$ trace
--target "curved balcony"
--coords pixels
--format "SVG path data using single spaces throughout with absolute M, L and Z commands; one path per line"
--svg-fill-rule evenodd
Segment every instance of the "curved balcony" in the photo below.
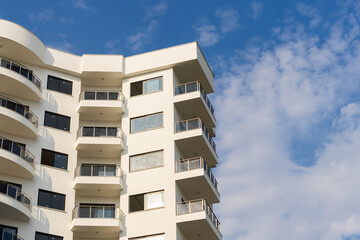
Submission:
M 0 181 L 0 215 L 4 216 L 8 216 L 12 218 L 25 221 L 29 221 L 31 217 L 31 198 L 27 194 L 17 187 L 11 184 Z
M 27 107 L 16 101 L 6 97 L 0 95 L 0 131 L 19 136 L 32 139 L 36 139 L 38 134 L 38 119 L 34 113 Z
M 179 121 L 175 123 L 175 142 L 180 149 L 183 154 L 185 158 L 190 158 L 194 156 L 201 155 L 206 159 L 209 166 L 212 167 L 216 166 L 218 159 L 216 151 L 216 145 L 208 130 L 201 118 L 196 118 L 192 119 Z
M 73 209 L 72 214 L 71 230 L 74 232 L 74 238 L 89 238 L 94 239 L 115 238 L 119 237 L 119 235 L 123 228 L 124 215 L 119 207 L 112 206 L 86 205 L 82 206 L 78 206 Z
M 99 196 L 108 197 L 119 196 L 120 192 L 123 187 L 123 172 L 119 165 L 95 165 L 85 164 L 87 165 L 78 166 L 75 170 L 75 177 L 73 183 L 73 189 L 77 190 L 76 193 L 77 195 L 86 196 Z
M 97 158 L 95 157 L 110 158 L 121 157 L 121 152 L 124 148 L 123 138 L 124 134 L 120 128 L 116 127 L 81 127 L 77 132 L 76 148 L 78 151 L 78 156 L 83 157 L 90 157 Z
M 34 177 L 34 165 L 35 159 L 34 155 L 23 146 L 8 139 L 4 138 L 0 136 L 0 172 L 7 175 L 11 175 L 16 176 L 22 178 L 26 178 L 30 179 Z
M 174 86 L 174 96 L 176 96 L 174 99 L 174 103 L 180 115 L 185 119 L 190 118 L 196 115 L 200 117 L 208 128 L 211 136 L 215 136 L 214 128 L 216 127 L 216 121 L 214 113 L 214 108 L 210 101 L 210 100 L 205 91 L 199 81 L 185 83 Z
M 8 229 L 0 227 L 0 229 L 2 233 L 0 236 L 0 239 L 3 240 L 24 240 L 24 239 L 15 233 Z
M 41 97 L 41 80 L 29 69 L 19 63 L 6 59 L 0 57 L 0 76 L 2 83 L 0 86 L 0 92 L 2 92 L 14 96 L 37 102 L 39 102 Z
M 83 91 L 80 95 L 80 101 L 77 110 L 80 114 L 80 120 L 97 121 L 120 121 L 121 117 L 124 112 L 124 97 L 121 91 L 93 91 L 88 91 Z
M 212 240 L 218 240 L 223 238 L 220 231 L 220 223 L 209 204 L 207 203 L 205 199 L 197 199 L 199 200 L 186 201 L 178 203 L 176 208 L 177 214 L 177 224 L 187 239 Z
M 193 199 L 197 197 L 207 199 L 209 203 L 220 203 L 220 195 L 218 189 L 218 183 L 210 168 L 208 166 L 205 161 L 203 157 L 196 157 L 196 158 L 177 160 L 175 164 L 176 181 L 178 185 L 183 191 L 184 197 L 187 199 Z

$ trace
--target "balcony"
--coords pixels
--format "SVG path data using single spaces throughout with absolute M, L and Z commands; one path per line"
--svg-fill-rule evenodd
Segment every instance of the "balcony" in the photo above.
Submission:
M 118 238 L 120 233 L 123 228 L 124 215 L 119 207 L 112 206 L 86 205 L 88 206 L 79 206 L 74 208 L 72 214 L 71 230 L 74 232 L 74 238 L 85 238 L 97 239 L 114 238 Z
M 177 203 L 177 225 L 180 229 L 184 235 L 186 239 L 211 240 L 217 240 L 222 238 L 220 231 L 220 223 L 211 208 L 204 199 L 188 201 Z
M 22 145 L 0 136 L 0 172 L 7 175 L 12 175 L 17 177 L 30 179 L 34 177 L 34 165 L 35 159 L 34 155 L 30 152 Z
M 38 134 L 38 119 L 34 113 L 27 107 L 16 101 L 6 97 L 0 95 L 0 131 L 19 136 L 32 139 L 36 139 Z
M 212 167 L 216 166 L 218 157 L 216 151 L 216 145 L 213 139 L 210 135 L 202 119 L 198 118 L 192 119 L 175 122 L 175 142 L 181 151 L 185 158 L 190 158 L 201 155 L 206 159 L 209 166 Z
M 217 127 L 216 126 L 216 120 L 214 114 L 214 108 L 199 81 L 195 81 L 197 82 L 193 82 L 181 84 L 174 87 L 174 97 L 175 95 L 174 102 L 175 106 L 182 117 L 186 119 L 191 118 L 195 115 L 199 116 L 203 120 L 205 124 L 208 128 L 210 134 L 213 138 L 215 136 L 215 132 L 213 128 Z
M 94 158 L 98 157 L 105 158 L 113 158 L 121 156 L 121 152 L 124 148 L 123 137 L 124 135 L 121 129 L 116 127 L 81 127 L 77 132 L 76 148 L 78 151 L 78 156 L 83 157 L 90 157 Z
M 0 80 L 1 78 L 0 92 L 4 93 L 21 98 L 29 100 L 36 102 L 40 102 L 41 92 L 41 82 L 39 78 L 30 70 L 24 66 L 19 63 L 9 60 L 0 57 Z
M 80 95 L 80 101 L 77 110 L 80 114 L 80 120 L 99 121 L 119 121 L 121 118 L 121 116 L 124 112 L 124 98 L 123 94 L 119 91 L 83 91 Z
M 24 240 L 23 238 L 19 236 L 15 233 L 14 234 L 11 230 L 4 228 L 0 227 L 0 239 L 3 240 Z
M 73 189 L 77 190 L 76 193 L 77 195 L 88 196 L 95 196 L 110 197 L 119 196 L 120 192 L 123 187 L 123 172 L 119 165 L 84 165 L 78 166 L 75 170 L 75 178 L 73 182 Z
M 19 188 L 11 184 L 4 182 L 0 181 L 0 215 L 5 216 L 19 220 L 25 221 L 29 221 L 31 217 L 31 198 L 24 192 Z
M 183 190 L 184 196 L 187 199 L 203 198 L 207 200 L 211 204 L 220 202 L 220 195 L 218 191 L 218 183 L 211 170 L 208 166 L 205 161 L 201 156 L 196 158 L 187 159 L 181 160 L 177 160 L 175 163 L 176 181 L 179 187 Z

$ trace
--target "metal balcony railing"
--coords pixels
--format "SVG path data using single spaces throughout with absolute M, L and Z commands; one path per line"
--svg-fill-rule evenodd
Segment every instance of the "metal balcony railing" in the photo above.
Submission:
M 38 127 L 38 119 L 36 115 L 30 110 L 29 111 L 29 107 L 25 106 L 18 102 L 14 100 L 4 96 L 0 95 L 0 106 L 12 110 L 17 113 L 21 115 L 31 122 L 35 127 Z
M 77 138 L 82 137 L 105 137 L 109 138 L 113 137 L 118 138 L 122 138 L 124 134 L 121 128 L 115 127 L 80 127 L 77 132 Z
M 1 64 L 0 62 L 0 66 L 11 70 L 23 76 L 29 80 L 41 91 L 41 86 L 42 82 L 41 81 L 33 72 L 33 71 L 27 68 L 19 63 L 6 59 L 2 58 L 0 58 Z
M 75 177 L 80 176 L 101 176 L 118 177 L 122 178 L 123 176 L 123 172 L 120 166 L 118 165 L 90 165 L 86 164 L 88 165 L 77 166 L 75 169 L 74 175 Z
M 123 102 L 125 98 L 122 92 L 118 91 L 113 91 L 95 90 L 84 90 L 86 91 L 82 91 L 80 95 L 80 100 L 104 100 L 117 101 L 121 101 Z
M 218 230 L 220 233 L 220 223 L 210 206 L 207 203 L 205 199 L 197 199 L 199 200 L 186 201 L 178 203 L 177 204 L 177 215 L 180 215 L 193 213 L 198 212 L 205 211 L 206 213 L 209 217 L 214 225 Z
M 200 91 L 201 95 L 213 116 L 214 116 L 214 108 L 210 101 L 210 100 L 204 90 L 199 81 L 194 81 L 196 82 L 192 82 L 181 84 L 174 86 L 174 94 L 175 96 L 192 92 L 199 91 Z
M 4 194 L 10 197 L 15 199 L 20 202 L 29 209 L 31 210 L 31 198 L 24 192 L 19 188 L 12 184 L 0 181 L 0 193 Z
M 175 133 L 177 133 L 192 130 L 201 128 L 203 131 L 210 144 L 216 153 L 216 145 L 214 141 L 210 135 L 206 127 L 203 122 L 200 118 L 194 118 L 194 119 L 178 121 L 179 122 L 175 122 Z
M 18 156 L 23 159 L 28 163 L 34 168 L 35 156 L 23 146 L 10 140 L 0 136 L 0 149 L 3 149 L 8 151 Z
M 203 158 L 204 157 L 195 157 L 197 158 L 185 159 L 181 160 L 177 160 L 175 166 L 175 171 L 176 173 L 180 172 L 189 171 L 191 170 L 203 168 L 205 172 L 208 176 L 211 182 L 217 191 L 218 193 L 218 183 L 210 168 L 208 166 Z
M 78 206 L 73 209 L 72 214 L 72 219 L 77 218 L 99 218 L 103 219 L 105 218 L 114 219 L 118 219 L 122 221 L 123 221 L 124 217 L 124 215 L 120 208 L 115 206 L 110 206 L 90 205 L 85 205 L 83 206 Z
M 1 236 L 0 234 L 0 239 L 3 240 L 24 240 L 23 238 L 19 236 L 15 233 L 8 229 L 1 227 L 0 228 L 0 232 L 2 232 Z

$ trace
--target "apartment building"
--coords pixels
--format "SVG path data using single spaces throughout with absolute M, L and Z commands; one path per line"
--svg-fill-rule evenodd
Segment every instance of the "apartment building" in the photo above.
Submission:
M 186 44 L 127 57 L 120 55 L 75 55 L 46 47 L 38 37 L 23 27 L 5 20 L 0 21 L 0 240 L 10 239 L 41 240 L 88 240 L 92 239 L 113 240 L 117 239 L 142 240 L 221 240 L 220 225 L 212 206 L 220 201 L 217 181 L 212 172 L 218 161 L 214 139 L 216 123 L 213 107 L 207 95 L 214 92 L 213 74 L 196 42 Z

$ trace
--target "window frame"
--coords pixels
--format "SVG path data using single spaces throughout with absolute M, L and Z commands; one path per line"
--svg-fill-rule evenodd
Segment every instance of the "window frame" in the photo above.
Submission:
M 35 240 L 37 239 L 36 236 L 37 238 L 37 234 L 42 234 L 40 235 L 47 236 L 48 238 L 48 240 L 51 240 L 51 237 L 55 237 L 60 239 L 63 240 L 64 238 L 64 237 L 56 235 L 45 233 L 37 231 L 35 233 Z
M 143 193 L 137 194 L 129 195 L 129 203 L 128 212 L 131 213 L 141 212 L 145 211 L 149 211 L 158 209 L 165 208 L 165 202 L 164 197 L 165 199 L 164 189 L 160 190 L 158 190 L 150 192 Z M 147 208 L 147 200 L 145 196 L 157 193 L 161 193 L 160 192 L 162 193 L 162 206 L 153 208 Z M 143 201 L 144 205 L 143 208 L 145 209 L 130 212 L 131 207 L 130 204 L 131 203 L 130 198 L 134 196 L 139 196 L 142 195 L 143 197 Z
M 56 77 L 52 75 L 48 75 L 47 82 L 47 90 L 55 91 L 61 93 L 72 96 L 73 88 L 73 83 L 72 81 L 57 77 Z M 71 85 L 71 89 L 70 93 L 62 91 L 61 90 L 61 84 L 62 80 L 64 82 L 70 83 Z M 50 79 L 58 81 L 57 82 L 56 86 L 57 85 L 58 89 L 55 89 L 49 88 L 49 83 Z
M 129 173 L 137 172 L 142 171 L 158 168 L 163 167 L 165 166 L 164 161 L 165 163 L 164 158 L 164 149 L 160 149 L 162 150 L 157 150 L 149 152 L 141 153 L 142 154 L 137 154 L 129 156 Z M 156 152 L 162 152 L 162 158 L 163 156 L 162 163 L 162 164 L 158 166 L 152 167 L 148 167 L 144 169 L 137 170 L 133 170 L 132 172 L 131 167 L 131 158 L 134 157 L 142 156 L 154 153 L 158 153 Z
M 164 112 L 159 112 L 155 113 L 144 115 L 137 117 L 130 118 L 130 134 L 134 134 L 148 131 L 155 130 L 159 129 L 164 128 Z M 157 115 L 158 115 L 161 114 L 162 118 L 162 125 L 158 127 L 154 128 L 148 128 L 140 131 L 134 132 L 132 132 L 132 125 L 133 125 L 132 121 L 137 119 L 146 118 L 150 116 Z
M 71 126 L 71 117 L 64 115 L 48 111 L 45 111 L 44 116 L 44 126 L 68 132 L 70 132 Z M 61 128 L 58 127 L 59 125 L 59 120 L 58 122 L 59 117 L 69 118 L 67 119 L 69 119 L 69 123 L 68 130 Z M 46 125 L 46 121 L 47 117 L 46 119 L 47 114 L 50 114 L 56 116 L 56 127 L 54 126 L 52 126 Z
M 44 166 L 55 168 L 60 170 L 67 171 L 68 169 L 68 163 L 69 155 L 64 153 L 59 152 L 52 150 L 42 148 L 41 151 L 41 155 L 40 164 Z M 55 155 L 58 154 L 66 156 L 66 164 L 65 168 L 61 168 L 54 166 L 55 164 Z M 54 165 L 48 165 L 43 163 L 43 151 L 45 151 L 53 153 L 54 155 L 53 161 Z
M 154 77 L 147 79 L 139 81 L 131 82 L 130 85 L 130 98 L 133 97 L 141 96 L 150 94 L 159 92 L 163 91 L 163 76 L 156 76 L 158 77 Z M 144 85 L 145 83 L 156 79 L 161 79 L 161 89 L 156 91 L 145 93 L 144 92 Z M 141 82 L 142 84 L 142 92 L 141 94 L 133 95 L 132 96 L 132 92 L 131 90 L 132 84 L 138 83 Z
M 39 189 L 38 192 L 38 197 L 37 206 L 44 207 L 46 208 L 55 210 L 65 212 L 66 204 L 66 194 L 64 194 L 56 192 L 46 190 L 42 189 Z M 63 207 L 64 205 L 63 209 L 55 208 L 51 205 L 53 205 L 53 194 L 61 195 L 64 196 L 64 202 Z M 40 196 L 40 192 L 43 192 L 50 193 L 50 202 L 49 206 L 47 206 L 39 205 Z

